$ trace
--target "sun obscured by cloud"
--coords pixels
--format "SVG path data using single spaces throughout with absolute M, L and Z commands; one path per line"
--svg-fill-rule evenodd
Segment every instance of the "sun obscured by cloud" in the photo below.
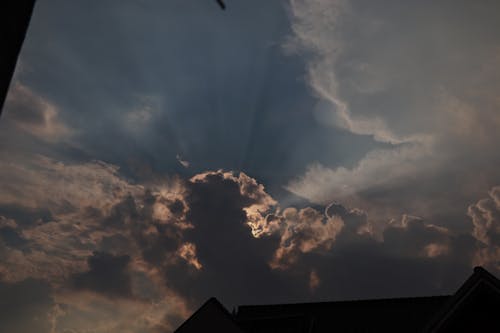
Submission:
M 0 123 L 0 293 L 5 300 L 0 319 L 11 332 L 170 332 L 209 297 L 216 296 L 226 305 L 293 302 L 380 297 L 422 296 L 448 293 L 469 274 L 472 265 L 483 265 L 495 273 L 500 273 L 498 143 L 500 66 L 498 5 L 460 1 L 420 4 L 388 1 L 382 5 L 367 1 L 294 0 L 287 2 L 235 2 L 223 17 L 207 3 L 167 2 L 149 3 L 104 1 L 94 4 L 57 0 L 38 4 Z

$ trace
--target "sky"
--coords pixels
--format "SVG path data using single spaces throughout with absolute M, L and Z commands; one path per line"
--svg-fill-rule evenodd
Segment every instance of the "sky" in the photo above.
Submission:
M 223 12 L 215 1 L 152 0 L 92 1 L 38 0 L 0 121 L 0 320 L 9 332 L 72 333 L 148 333 L 171 332 L 209 297 L 216 296 L 229 310 L 238 305 L 438 295 L 453 293 L 479 264 L 500 277 L 500 97 L 500 3 L 496 1 L 297 0 L 267 1 L 226 0 L 227 9 Z

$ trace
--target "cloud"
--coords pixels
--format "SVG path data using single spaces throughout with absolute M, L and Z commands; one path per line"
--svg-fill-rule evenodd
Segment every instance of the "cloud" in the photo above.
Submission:
M 341 231 L 344 225 L 343 220 L 337 216 L 329 217 L 312 208 L 308 207 L 300 210 L 293 208 L 288 208 L 284 210 L 281 217 L 283 221 L 283 231 L 281 235 L 280 246 L 276 251 L 273 259 L 270 264 L 272 268 L 284 268 L 296 261 L 299 254 L 314 251 L 327 251 L 331 248 L 337 236 Z
M 356 208 L 347 208 L 338 203 L 329 204 L 323 212 L 311 207 L 297 208 L 289 207 L 282 210 L 277 202 L 267 197 L 263 187 L 253 185 L 253 191 L 241 190 L 248 176 L 219 171 L 199 174 L 191 179 L 192 185 L 188 186 L 191 198 L 187 200 L 192 214 L 190 219 L 194 227 L 186 237 L 197 245 L 197 255 L 204 266 L 203 273 L 196 278 L 185 281 L 185 285 L 178 286 L 178 291 L 205 281 L 195 293 L 204 293 L 203 287 L 227 296 L 230 305 L 235 293 L 246 300 L 248 296 L 238 294 L 239 287 L 226 289 L 219 280 L 230 279 L 236 286 L 253 285 L 248 279 L 249 270 L 254 271 L 253 276 L 267 277 L 268 285 L 280 284 L 280 288 L 304 288 L 318 294 L 342 297 L 353 297 L 401 295 L 420 280 L 421 288 L 413 289 L 416 296 L 440 292 L 447 286 L 457 284 L 470 273 L 475 247 L 471 237 L 428 222 L 419 217 L 404 214 L 384 221 L 377 226 L 368 213 Z M 408 283 L 391 284 L 385 278 L 388 269 L 392 270 L 391 277 L 405 279 Z M 363 282 L 361 278 L 353 284 L 347 280 L 353 276 L 372 276 L 373 284 Z M 244 228 L 246 222 L 250 226 L 254 240 L 249 239 L 249 230 Z M 192 205 L 201 198 L 211 198 L 208 202 Z M 262 208 L 249 211 L 247 208 L 258 204 Z M 364 285 L 360 290 L 349 287 L 357 284 Z M 281 274 L 288 279 L 288 283 L 281 281 Z M 255 290 L 251 294 L 259 295 L 263 290 Z M 264 260 L 269 264 L 267 268 L 261 264 Z M 271 299 L 277 290 L 266 296 Z M 289 291 L 289 300 L 296 296 Z M 339 283 L 345 287 L 340 289 L 335 286 Z M 315 281 L 329 281 L 328 285 Z M 228 253 L 223 250 L 228 248 L 234 249 Z M 225 212 L 220 208 L 225 203 Z M 370 258 L 364 261 L 355 258 Z
M 123 125 L 126 130 L 135 134 L 139 134 L 144 133 L 145 129 L 151 128 L 151 125 L 154 119 L 157 118 L 159 113 L 162 108 L 162 99 L 158 96 L 152 96 L 140 95 L 136 96 L 133 102 L 136 108 L 132 108 L 130 111 L 126 112 L 124 116 L 119 118 L 123 123 Z
M 370 220 L 365 229 L 381 237 L 388 220 L 403 214 L 419 215 L 430 223 L 465 230 L 469 222 L 463 209 L 480 196 L 485 187 L 498 182 L 498 172 L 494 166 L 498 164 L 498 114 L 499 60 L 498 35 L 489 33 L 498 27 L 496 15 L 490 15 L 487 8 L 469 4 L 463 11 L 453 11 L 447 6 L 407 7 L 391 2 L 389 11 L 361 1 L 315 1 L 289 1 L 292 33 L 284 48 L 305 60 L 306 80 L 318 104 L 309 108 L 319 123 L 342 128 L 356 135 L 370 135 L 375 142 L 384 142 L 351 163 L 338 162 L 329 164 L 326 157 L 310 161 L 306 169 L 290 179 L 284 187 L 292 193 L 317 204 L 326 205 L 335 200 L 347 206 L 363 208 Z M 442 244 L 428 244 L 426 251 L 430 256 L 441 257 L 451 250 Z M 481 13 L 481 22 L 474 20 L 474 27 L 462 25 L 463 15 L 469 9 Z M 417 14 L 427 12 L 429 20 L 423 25 Z M 347 143 L 345 149 L 355 154 L 356 147 Z M 336 152 L 324 149 L 324 156 L 335 156 Z
M 9 241 L 3 244 L 0 270 L 3 281 L 17 282 L 33 276 L 51 282 L 63 313 L 56 319 L 57 325 L 66 325 L 68 317 L 78 323 L 85 312 L 95 313 L 84 304 L 75 304 L 77 295 L 80 299 L 108 304 L 103 298 L 120 299 L 115 305 L 119 312 L 127 310 L 129 302 L 144 302 L 152 299 L 160 303 L 168 295 L 188 299 L 191 306 L 202 300 L 205 291 L 217 285 L 225 295 L 229 295 L 221 276 L 236 276 L 242 291 L 252 270 L 272 277 L 268 262 L 279 243 L 273 235 L 269 235 L 267 241 L 254 238 L 250 225 L 262 219 L 277 203 L 256 180 L 243 173 L 236 175 L 230 172 L 211 171 L 193 176 L 190 180 L 172 178 L 150 184 L 133 184 L 121 176 L 116 166 L 97 161 L 86 163 L 63 163 L 37 155 L 26 167 L 12 162 L 3 170 L 24 179 L 15 196 L 2 191 L 3 203 L 31 209 L 46 207 L 52 212 L 50 220 L 19 224 L 10 218 L 2 218 Z M 315 211 L 304 210 L 298 213 L 299 217 L 286 222 L 296 229 L 285 237 L 302 253 L 327 246 L 331 233 L 322 234 L 322 221 L 315 221 Z M 200 283 L 200 288 L 184 288 L 184 282 Z M 111 324 L 98 329 L 114 329 L 119 326 Z M 154 325 L 168 325 L 164 317 Z M 303 219 L 309 218 L 313 224 L 310 228 Z M 165 308 L 164 315 L 177 313 Z M 227 251 L 223 249 L 234 248 L 237 243 L 239 250 Z M 330 231 L 328 223 L 323 229 Z
M 383 232 L 384 242 L 384 246 L 389 248 L 391 252 L 397 253 L 402 256 L 435 258 L 441 255 L 446 255 L 450 251 L 449 247 L 453 237 L 447 228 L 427 223 L 421 218 L 407 215 L 403 215 L 399 220 L 392 220 Z
M 192 243 L 183 243 L 185 244 L 181 245 L 178 251 L 179 252 L 179 256 L 185 260 L 194 267 L 199 270 L 202 269 L 203 265 L 198 261 L 196 254 L 196 245 Z
M 3 190 L 0 194 L 5 203 L 31 209 L 47 207 L 52 211 L 50 219 L 18 223 L 11 214 L 1 218 L 0 247 L 0 277 L 4 283 L 19 283 L 29 277 L 50 281 L 56 308 L 51 308 L 56 329 L 89 329 L 89 322 L 95 322 L 96 331 L 134 331 L 172 328 L 206 298 L 215 295 L 229 305 L 260 302 L 264 299 L 273 302 L 306 300 L 313 295 L 338 296 L 375 295 L 367 285 L 358 290 L 340 276 L 339 269 L 348 275 L 367 274 L 374 277 L 380 294 L 397 295 L 403 293 L 407 285 L 384 286 L 382 269 L 392 268 L 394 277 L 408 278 L 406 271 L 413 266 L 430 274 L 419 292 L 441 289 L 433 283 L 454 281 L 452 275 L 439 276 L 441 267 L 447 267 L 459 277 L 464 270 L 468 273 L 475 247 L 448 228 L 437 226 L 412 215 L 395 216 L 376 226 L 368 212 L 336 203 L 320 206 L 282 207 L 259 181 L 246 174 L 219 170 L 197 173 L 190 178 L 168 177 L 149 183 L 135 183 L 125 178 L 116 166 L 97 161 L 84 163 L 63 163 L 42 157 L 37 157 L 24 167 L 13 163 L 4 169 L 24 177 L 21 195 L 7 197 Z M 37 184 L 51 184 L 49 200 L 39 192 L 28 190 Z M 341 284 L 352 286 L 338 289 Z
M 500 271 L 500 186 L 493 186 L 488 193 L 489 196 L 478 201 L 468 207 L 468 214 L 472 220 L 473 226 L 472 236 L 484 245 L 479 247 L 476 254 L 475 263 L 479 265 L 484 265 L 496 271 Z
M 187 160 L 183 159 L 182 158 L 178 153 L 176 156 L 177 161 L 184 167 L 187 168 L 189 168 L 190 164 Z
M 317 289 L 321 282 L 315 270 L 313 270 L 310 272 L 309 281 L 309 287 L 311 291 L 314 291 L 316 289 Z
M 32 90 L 32 89 L 16 80 L 11 86 L 4 105 L 5 110 L 4 121 L 12 124 L 16 127 L 40 139 L 50 142 L 54 142 L 69 138 L 75 132 L 62 122 L 59 117 L 60 111 L 55 105 Z
M 186 200 L 188 208 L 186 218 L 194 227 L 185 231 L 183 237 L 185 241 L 196 245 L 196 253 L 198 260 L 203 266 L 201 270 L 194 270 L 192 274 L 186 274 L 186 269 L 181 265 L 166 270 L 167 281 L 174 285 L 176 290 L 180 290 L 194 304 L 201 302 L 205 297 L 209 297 L 208 293 L 219 295 L 230 304 L 236 304 L 237 298 L 252 299 L 261 293 L 259 285 L 251 281 L 255 273 L 259 274 L 259 279 L 267 277 L 272 281 L 271 270 L 267 263 L 271 255 L 274 242 L 258 241 L 252 234 L 252 229 L 248 224 L 256 219 L 260 210 L 268 210 L 268 205 L 275 202 L 264 190 L 263 186 L 243 173 L 237 174 L 221 171 L 207 171 L 194 176 L 186 183 L 187 191 Z M 232 281 L 229 285 L 224 281 Z
M 8 220 L 0 216 L 0 240 L 6 245 L 10 247 L 17 247 L 19 248 L 26 244 L 26 240 L 19 233 L 16 229 L 17 225 L 14 220 L 8 219 Z
M 112 297 L 127 297 L 131 296 L 131 279 L 128 270 L 128 266 L 130 262 L 130 257 L 126 255 L 120 256 L 116 256 L 103 252 L 95 252 L 92 256 L 87 259 L 89 271 L 75 274 L 72 278 L 74 287 L 77 289 L 94 291 Z
M 170 329 L 188 314 L 182 297 L 167 288 L 161 272 L 167 265 L 187 261 L 196 265 L 196 247 L 182 241 L 182 231 L 191 228 L 185 217 L 187 207 L 184 201 L 185 191 L 181 182 L 167 179 L 153 186 L 136 185 L 123 178 L 116 166 L 97 161 L 86 163 L 62 163 L 39 155 L 27 161 L 14 160 L 3 164 L 2 175 L 13 187 L 16 176 L 23 179 L 14 193 L 9 193 L 7 185 L 0 192 L 1 204 L 10 205 L 29 211 L 44 207 L 51 211 L 50 220 L 42 220 L 28 214 L 22 224 L 16 222 L 17 213 L 1 217 L 0 250 L 0 279 L 7 283 L 19 283 L 28 278 L 36 278 L 49 282 L 53 288 L 52 295 L 58 299 L 57 303 L 62 312 L 53 320 L 57 327 L 90 329 L 88 318 L 95 318 L 97 332 L 113 330 L 126 331 L 124 325 L 127 314 L 138 321 L 132 324 L 134 332 L 154 328 Z M 100 309 L 92 308 L 86 301 L 99 304 Z M 108 302 L 106 298 L 118 300 Z M 97 312 L 102 310 L 102 318 Z
M 248 226 L 253 236 L 257 238 L 273 236 L 280 238 L 279 244 L 270 263 L 271 268 L 284 268 L 295 261 L 300 254 L 313 251 L 328 250 L 332 245 L 343 226 L 343 221 L 335 216 L 329 216 L 310 207 L 299 209 L 292 207 L 285 208 L 282 212 L 278 204 L 265 190 L 264 186 L 241 171 L 237 177 L 229 172 L 218 171 L 199 174 L 190 179 L 195 183 L 199 182 L 209 184 L 220 178 L 222 182 L 234 183 L 238 188 L 242 200 L 240 206 L 246 217 L 242 223 Z
M 428 172 L 429 167 L 433 167 L 440 161 L 427 162 L 431 155 L 427 148 L 420 145 L 407 145 L 394 149 L 374 150 L 369 153 L 354 167 L 350 169 L 343 167 L 332 169 L 319 164 L 310 165 L 305 174 L 291 181 L 285 188 L 295 194 L 308 199 L 316 203 L 326 204 L 334 200 L 340 200 L 348 198 L 365 191 L 380 187 L 388 188 L 418 174 Z
M 491 189 L 488 193 L 489 197 L 480 200 L 476 203 L 468 207 L 468 214 L 471 218 L 474 226 L 473 233 L 474 237 L 480 241 L 488 245 L 497 243 L 497 234 L 500 234 L 500 212 L 500 187 L 496 186 Z
M 17 223 L 12 219 L 7 218 L 3 216 L 0 216 L 0 228 L 2 228 L 7 227 L 15 229 L 17 227 Z
M 54 297 L 59 309 L 55 323 L 55 332 L 94 332 L 98 333 L 113 332 L 125 332 L 129 333 L 142 332 L 154 333 L 159 332 L 169 332 L 174 330 L 188 314 L 184 302 L 172 294 L 168 299 L 164 299 L 143 301 L 134 299 L 110 298 L 99 294 L 83 292 L 59 293 Z
M 67 164 L 39 155 L 35 155 L 26 160 L 3 160 L 0 164 L 0 176 L 4 187 L 0 194 L 0 204 L 16 204 L 32 208 L 48 208 L 57 212 L 66 210 L 72 207 L 84 207 L 88 206 L 102 208 L 110 206 L 127 193 L 136 193 L 143 190 L 141 186 L 131 184 L 117 175 L 119 167 L 98 161 L 79 164 Z
M 331 248 L 327 251 L 305 253 L 285 269 L 289 276 L 295 276 L 305 271 L 301 278 L 307 281 L 307 287 L 316 295 L 329 295 L 321 299 L 348 299 L 411 296 L 420 296 L 449 293 L 469 275 L 475 250 L 473 238 L 465 234 L 459 234 L 445 228 L 431 224 L 417 217 L 405 215 L 387 222 L 380 239 L 365 231 L 369 217 L 354 209 L 347 209 L 337 204 L 331 210 L 337 212 L 344 222 L 344 227 L 338 234 Z M 322 283 L 314 284 L 315 277 Z
M 317 162 L 310 163 L 304 174 L 294 178 L 284 187 L 291 192 L 316 203 L 327 204 L 333 200 L 344 200 L 365 191 L 381 187 L 388 189 L 409 177 L 413 178 L 437 165 L 431 158 L 435 156 L 432 136 L 425 132 L 416 133 L 407 133 L 393 130 L 387 121 L 391 117 L 383 111 L 367 112 L 367 108 L 351 107 L 349 101 L 352 96 L 346 93 L 349 83 L 344 76 L 337 74 L 347 67 L 356 69 L 356 94 L 371 95 L 373 91 L 379 92 L 379 88 L 359 89 L 367 80 L 367 73 L 381 72 L 377 76 L 390 75 L 366 61 L 359 61 L 356 57 L 356 46 L 349 24 L 355 22 L 365 27 L 373 18 L 356 17 L 356 7 L 345 1 L 326 1 L 320 0 L 310 1 L 292 0 L 290 4 L 290 17 L 293 34 L 284 47 L 290 51 L 306 53 L 307 81 L 319 100 L 327 103 L 320 103 L 314 111 L 320 122 L 343 128 L 356 135 L 371 135 L 375 141 L 389 143 L 388 147 L 371 151 L 352 167 L 341 166 L 332 168 Z M 373 74 L 369 81 L 382 85 L 381 80 L 373 79 Z M 354 51 L 354 56 L 350 62 L 346 60 Z
M 291 51 L 311 53 L 310 59 L 307 65 L 307 79 L 314 92 L 319 97 L 331 103 L 330 118 L 333 123 L 356 134 L 365 135 L 372 135 L 378 141 L 396 144 L 414 140 L 410 138 L 402 138 L 393 133 L 381 117 L 373 116 L 357 116 L 353 115 L 346 100 L 342 98 L 339 92 L 340 84 L 335 68 L 338 64 L 340 55 L 344 52 L 345 44 L 341 35 L 342 22 L 349 20 L 350 13 L 349 2 L 342 0 L 331 1 L 319 0 L 310 1 L 298 0 L 290 0 L 291 25 L 294 35 L 285 43 L 285 48 Z
M 16 283 L 8 283 L 0 282 L 0 295 L 2 295 L 0 302 L 0 319 L 2 327 L 6 332 L 19 333 L 29 332 L 52 333 L 52 324 L 50 319 L 52 310 L 55 305 L 54 299 L 51 295 L 51 288 L 49 284 L 44 281 L 33 279 L 29 279 Z
M 24 299 L 20 285 L 30 289 L 26 279 L 35 278 L 47 284 L 37 314 L 47 313 L 53 331 L 146 332 L 171 329 L 208 297 L 217 296 L 226 304 L 304 301 L 310 300 L 425 295 L 450 292 L 469 275 L 473 262 L 498 267 L 496 191 L 480 201 L 486 184 L 497 184 L 498 147 L 498 60 L 497 9 L 472 3 L 461 12 L 442 4 L 425 6 L 392 2 L 386 6 L 364 1 L 293 0 L 289 6 L 291 35 L 284 48 L 295 55 L 283 60 L 276 42 L 289 30 L 281 11 L 248 4 L 252 15 L 232 17 L 237 23 L 246 22 L 256 15 L 266 20 L 256 29 L 228 31 L 226 23 L 206 29 L 211 20 L 188 4 L 183 5 L 194 17 L 124 4 L 115 16 L 118 27 L 107 29 L 101 39 L 75 39 L 79 24 L 72 25 L 73 32 L 56 30 L 67 15 L 45 15 L 66 10 L 56 3 L 38 13 L 54 24 L 39 25 L 25 51 L 29 81 L 43 85 L 14 85 L 1 126 L 14 133 L 0 157 L 0 281 Z M 115 62 L 116 55 L 124 53 L 121 46 L 103 56 L 100 46 L 116 39 L 114 34 L 134 35 L 140 27 L 155 32 L 151 39 L 129 39 L 141 57 Z M 136 180 L 124 161 L 130 158 L 152 166 Z M 203 25 L 192 25 L 195 44 L 176 32 L 188 18 Z M 220 67 L 210 65 L 228 46 L 239 55 Z M 157 42 L 165 40 L 166 32 L 177 51 L 190 56 L 167 55 Z M 306 80 L 315 100 L 303 94 L 303 82 L 297 79 L 305 62 Z M 312 202 L 291 200 L 279 189 L 285 182 L 288 190 Z M 67 145 L 77 123 L 82 146 Z M 183 177 L 163 174 L 173 166 Z M 99 13 L 116 12 L 113 6 L 100 7 Z M 213 52 L 193 52 L 200 43 Z M 45 35 L 54 36 L 54 42 L 46 49 Z M 52 157 L 31 156 L 24 148 Z M 471 201 L 470 214 L 472 226 L 464 210 Z M 222 167 L 246 172 L 213 171 Z M 65 78 L 80 77 L 69 87 Z M 279 140 L 272 140 L 278 127 L 282 131 Z M 186 155 L 196 168 L 187 167 Z M 167 21 L 161 13 L 172 13 Z M 156 28 L 168 22 L 166 30 Z
M 335 115 L 337 125 L 359 134 L 373 134 L 375 139 L 393 143 L 418 142 L 421 136 L 427 134 L 435 135 L 447 122 L 439 116 L 446 110 L 435 108 L 443 89 L 452 96 L 459 96 L 463 100 L 472 102 L 472 96 L 478 97 L 473 102 L 474 113 L 494 115 L 486 105 L 497 102 L 492 87 L 498 86 L 498 43 L 496 34 L 487 33 L 498 24 L 495 16 L 489 13 L 490 7 L 472 4 L 452 12 L 448 6 L 428 6 L 424 8 L 416 4 L 404 7 L 400 4 L 388 3 L 388 11 L 360 1 L 291 0 L 290 5 L 290 20 L 293 33 L 285 46 L 305 55 L 308 83 L 319 98 L 331 102 L 330 114 Z M 475 19 L 474 27 L 460 24 L 468 8 L 482 14 Z M 440 16 L 429 16 L 429 20 L 424 24 L 418 18 L 418 11 L 429 13 L 440 13 Z M 359 89 L 359 85 L 370 86 L 370 89 Z M 472 69 L 471 64 L 477 65 L 478 70 Z M 407 43 L 409 37 L 413 43 Z M 448 58 L 454 55 L 452 62 Z

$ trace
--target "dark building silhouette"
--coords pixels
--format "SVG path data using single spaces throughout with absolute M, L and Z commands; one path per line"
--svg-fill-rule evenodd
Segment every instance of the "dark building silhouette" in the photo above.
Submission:
M 206 332 L 237 333 L 268 333 L 275 332 L 298 333 L 349 332 L 500 332 L 500 281 L 482 267 L 475 267 L 473 273 L 453 295 L 407 298 L 346 301 L 311 303 L 267 305 L 253 305 L 239 306 L 236 314 L 231 314 L 214 298 L 210 299 L 174 332 L 179 333 Z

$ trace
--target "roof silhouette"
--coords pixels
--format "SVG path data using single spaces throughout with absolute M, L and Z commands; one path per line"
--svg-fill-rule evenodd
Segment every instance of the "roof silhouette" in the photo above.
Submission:
M 208 300 L 175 331 L 176 333 L 201 332 L 209 332 L 211 327 L 217 327 L 217 332 L 224 333 L 243 333 L 243 332 L 235 321 L 233 317 L 221 303 L 215 298 L 213 297 Z
M 475 267 L 474 272 L 448 301 L 440 311 L 435 316 L 425 329 L 431 332 L 450 332 L 463 330 L 466 327 L 478 332 L 488 330 L 493 327 L 497 327 L 496 331 L 500 331 L 500 291 L 500 280 L 481 267 Z
M 236 320 L 246 332 L 273 332 L 279 327 L 286 326 L 286 332 L 331 332 L 332 330 L 347 331 L 353 328 L 363 328 L 367 326 L 373 331 L 393 331 L 401 328 L 401 322 L 420 331 L 437 310 L 444 305 L 451 296 L 434 296 L 428 297 L 343 301 L 313 303 L 246 306 L 239 306 Z
M 276 332 L 299 333 L 346 332 L 455 332 L 460 331 L 473 332 L 500 331 L 500 319 L 498 315 L 500 307 L 500 281 L 482 267 L 475 267 L 473 273 L 453 295 L 422 297 L 306 303 L 263 305 L 247 305 L 239 306 L 237 312 L 232 315 L 214 298 L 210 299 L 183 324 L 175 331 L 185 333 L 206 331 L 260 333 Z M 217 326 L 219 322 L 223 322 L 224 326 Z

